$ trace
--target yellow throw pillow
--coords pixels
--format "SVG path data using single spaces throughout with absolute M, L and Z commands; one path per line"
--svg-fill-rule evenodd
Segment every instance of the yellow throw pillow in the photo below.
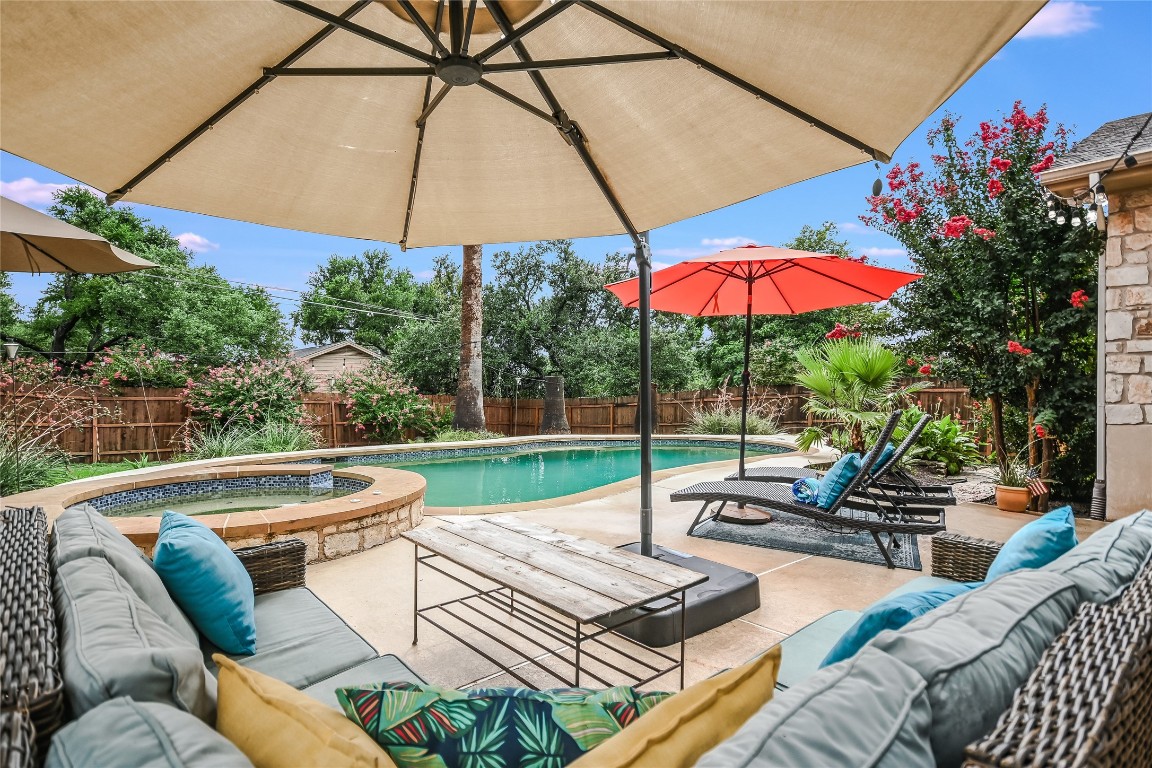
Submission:
M 703 754 L 734 734 L 746 720 L 772 698 L 781 657 L 781 648 L 777 646 L 747 664 L 726 671 L 691 686 L 663 702 L 619 733 L 570 764 L 569 768 L 687 768 L 694 765 Z
M 366 733 L 337 710 L 314 699 L 283 682 L 246 668 L 219 653 L 212 657 L 219 668 L 217 730 L 244 753 L 256 768 L 299 768 L 303 766 L 346 766 L 350 768 L 395 768 L 395 764 L 384 750 Z

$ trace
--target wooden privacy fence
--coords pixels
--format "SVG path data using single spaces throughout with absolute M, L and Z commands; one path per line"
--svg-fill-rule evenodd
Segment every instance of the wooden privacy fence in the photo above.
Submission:
M 90 462 L 131 460 L 145 454 L 152 459 L 166 459 L 178 451 L 174 441 L 191 414 L 180 396 L 181 389 L 126 388 L 119 394 L 75 399 L 91 402 L 92 417 L 83 426 L 66 430 L 56 443 L 75 460 Z M 609 398 L 577 398 L 566 401 L 567 418 L 573 434 L 635 434 L 636 396 Z M 738 388 L 657 393 L 657 433 L 672 434 L 683 431 L 696 408 L 712 406 L 724 399 L 737 408 L 742 404 Z M 375 441 L 358 436 L 348 420 L 347 410 L 337 394 L 316 392 L 304 395 L 303 403 L 326 447 L 369 445 Z M 539 434 L 545 401 L 534 398 L 486 398 L 484 408 L 488 431 L 514 436 Z M 780 427 L 794 431 L 813 422 L 802 408 L 807 392 L 798 386 L 754 387 L 752 403 L 777 403 Z M 957 382 L 939 382 L 918 394 L 924 410 L 970 418 L 971 401 L 967 388 Z M 447 394 L 427 397 L 436 404 L 451 407 L 455 398 Z M 9 412 L 10 401 L 0 394 L 0 419 Z

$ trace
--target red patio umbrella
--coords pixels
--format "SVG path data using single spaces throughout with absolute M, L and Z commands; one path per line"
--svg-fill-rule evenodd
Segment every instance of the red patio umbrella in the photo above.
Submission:
M 769 246 L 750 245 L 683 262 L 652 273 L 651 307 L 657 310 L 701 316 L 745 315 L 744 366 L 742 377 L 742 406 L 739 474 L 744 479 L 752 315 L 757 314 L 791 315 L 815 310 L 887 300 L 897 289 L 919 278 L 920 274 L 874 266 L 853 259 Z M 639 306 L 639 277 L 604 286 L 629 307 Z

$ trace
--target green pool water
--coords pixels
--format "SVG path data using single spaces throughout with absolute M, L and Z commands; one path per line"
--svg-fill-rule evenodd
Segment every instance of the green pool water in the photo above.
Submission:
M 450 458 L 426 461 L 392 462 L 380 461 L 379 465 L 416 472 L 428 479 L 425 504 L 429 506 L 463 506 L 499 504 L 546 499 L 577 493 L 639 475 L 639 448 L 588 447 L 541 450 L 527 452 Z M 711 447 L 653 446 L 653 469 L 658 470 L 707 462 L 737 459 L 737 448 Z M 748 457 L 758 457 L 786 450 L 782 448 L 775 451 L 761 449 L 748 451 Z

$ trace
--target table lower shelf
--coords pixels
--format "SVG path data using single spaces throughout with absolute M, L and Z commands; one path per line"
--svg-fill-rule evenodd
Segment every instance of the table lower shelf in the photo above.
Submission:
M 616 632 L 623 624 L 608 628 L 595 625 L 585 625 L 558 614 L 532 599 L 504 587 L 482 590 L 431 562 L 437 555 L 419 557 L 419 563 L 472 590 L 468 595 L 415 609 L 414 643 L 418 641 L 420 620 L 435 627 L 486 660 L 521 684 L 532 688 L 630 685 L 639 688 L 677 671 L 681 689 L 684 682 L 684 644 L 679 642 L 679 656 L 646 646 Z M 661 600 L 661 605 L 682 605 L 683 593 Z M 556 685 L 540 685 L 542 679 L 556 681 Z

